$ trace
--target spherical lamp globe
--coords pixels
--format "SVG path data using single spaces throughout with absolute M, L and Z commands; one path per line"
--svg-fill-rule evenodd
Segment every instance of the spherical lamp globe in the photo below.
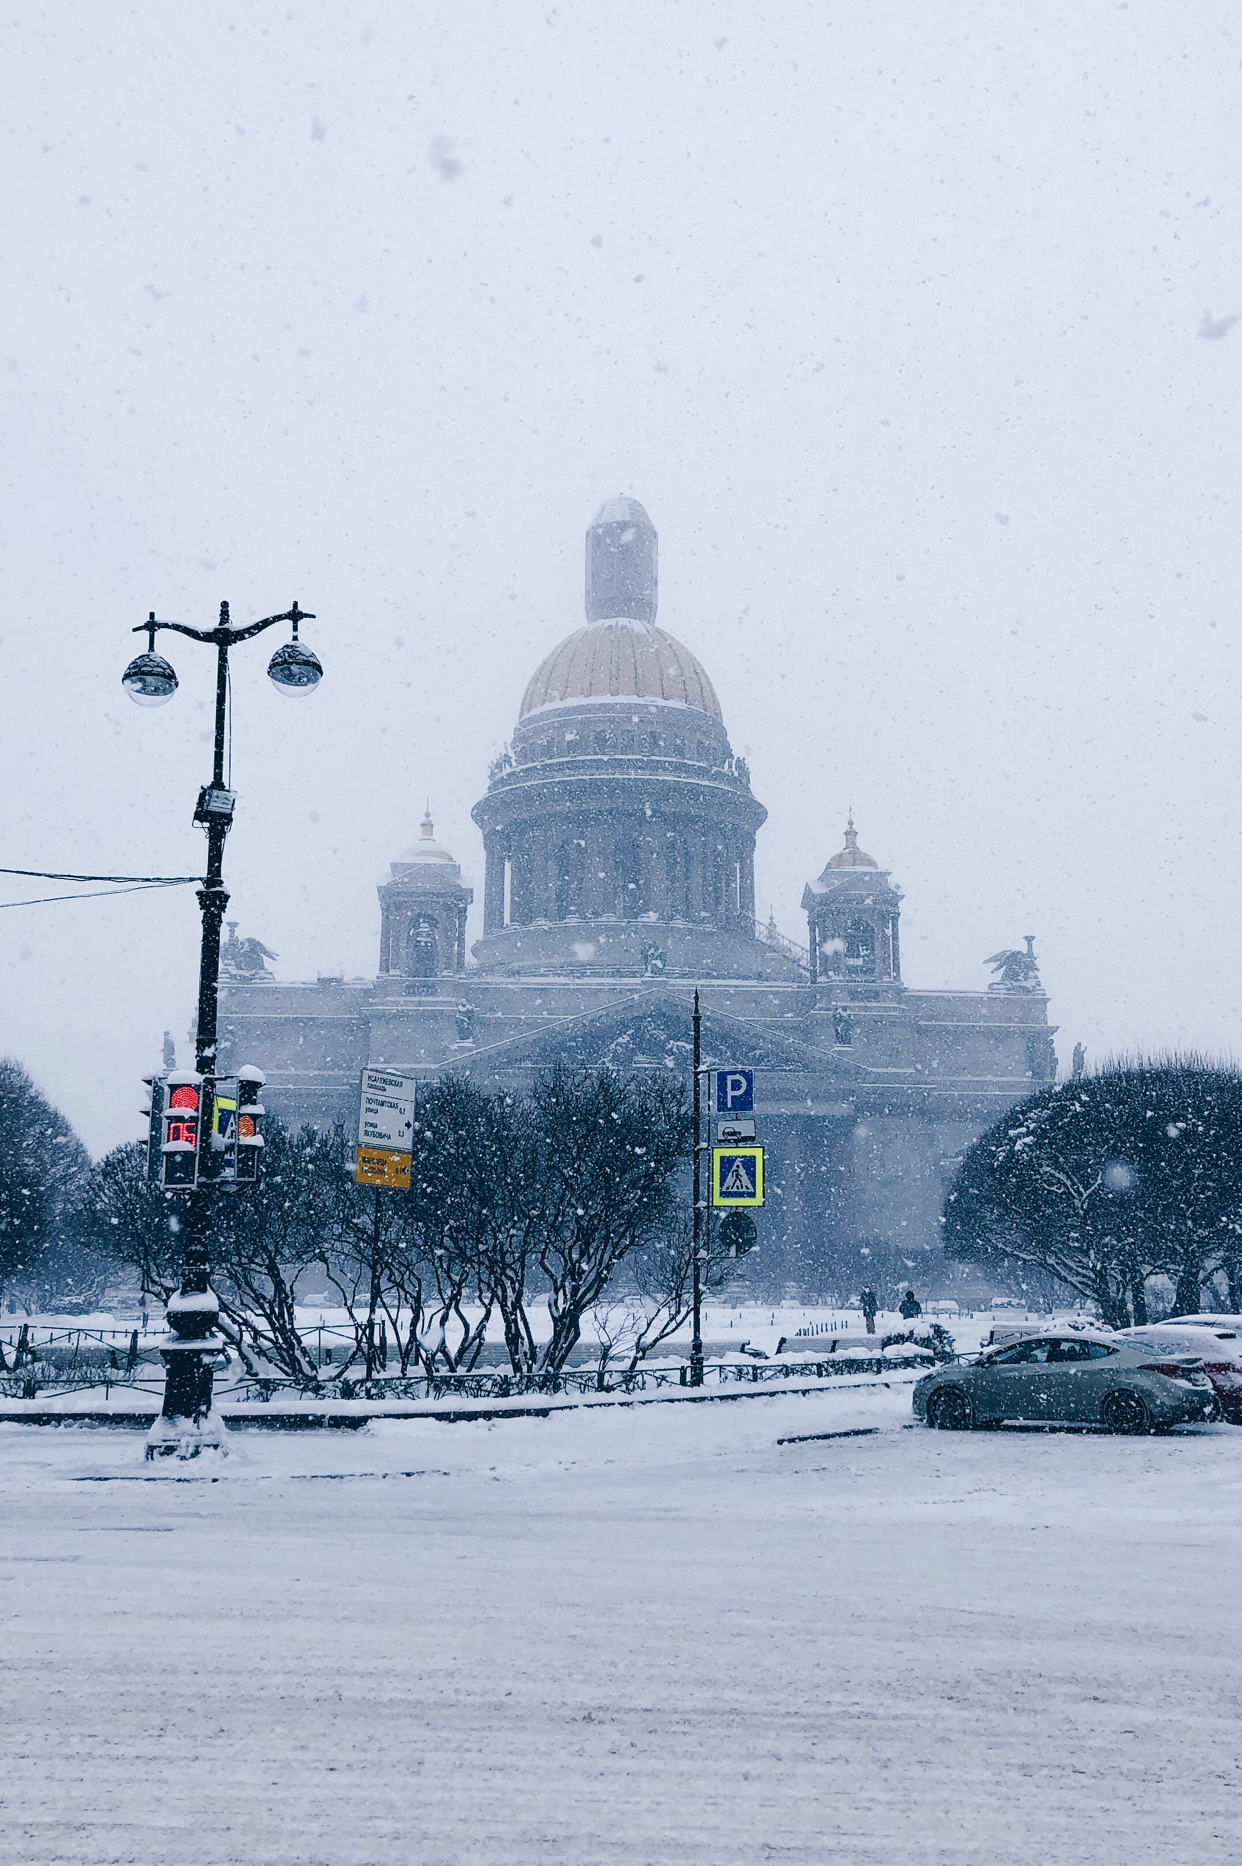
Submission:
M 322 667 L 316 655 L 300 641 L 294 640 L 279 648 L 272 656 L 268 669 L 268 676 L 281 693 L 292 695 L 308 693 L 317 686 L 322 677 Z
M 149 707 L 162 705 L 172 698 L 178 687 L 178 679 L 170 663 L 158 654 L 150 651 L 139 655 L 127 667 L 122 678 L 122 686 L 136 704 Z

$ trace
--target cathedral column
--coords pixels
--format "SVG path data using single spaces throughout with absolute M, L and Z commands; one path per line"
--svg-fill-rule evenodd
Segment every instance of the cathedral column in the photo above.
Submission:
M 687 853 L 688 885 L 688 912 L 691 920 L 701 920 L 706 912 L 706 857 L 705 839 L 700 825 L 696 825 Z
M 652 840 L 650 864 L 651 888 L 648 900 L 648 907 L 661 922 L 671 918 L 670 903 L 671 892 L 669 871 L 670 867 L 671 840 L 667 833 Z
M 379 974 L 384 975 L 390 973 L 390 938 L 391 932 L 389 912 L 386 905 L 382 910 L 380 950 L 379 959 Z
M 592 819 L 586 833 L 585 872 L 583 906 L 584 918 L 595 919 L 610 911 L 608 904 L 607 855 L 607 838 L 598 823 Z
M 504 854 L 496 838 L 489 837 L 486 844 L 486 859 L 484 905 L 484 934 L 500 931 L 504 924 Z
M 525 837 L 518 833 L 511 841 L 509 856 L 510 868 L 509 891 L 509 925 L 525 924 L 529 917 L 528 909 L 531 856 Z
M 748 837 L 744 841 L 741 853 L 740 910 L 746 921 L 753 922 L 755 918 L 754 842 Z

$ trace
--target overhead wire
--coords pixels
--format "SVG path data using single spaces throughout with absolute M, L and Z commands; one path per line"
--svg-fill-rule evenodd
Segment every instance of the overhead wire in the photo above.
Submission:
M 162 877 L 148 876 L 83 874 L 54 871 L 39 871 L 16 868 L 0 867 L 0 873 L 27 877 L 80 882 L 102 882 L 149 885 L 176 885 L 200 882 L 205 877 L 197 876 Z
M 164 880 L 125 887 L 117 887 L 50 897 L 38 897 L 32 900 L 0 903 L 0 911 L 34 905 L 97 898 L 110 898 L 134 892 L 155 890 L 184 884 L 180 881 L 176 882 Z M 183 878 L 187 881 L 199 878 Z
M 67 901 L 108 897 L 132 892 L 202 883 L 203 877 L 152 877 L 88 875 L 54 871 L 38 871 L 14 868 L 0 867 L 0 873 L 23 877 L 82 882 L 107 882 L 115 885 L 96 890 L 28 900 L 0 903 L 0 910 Z

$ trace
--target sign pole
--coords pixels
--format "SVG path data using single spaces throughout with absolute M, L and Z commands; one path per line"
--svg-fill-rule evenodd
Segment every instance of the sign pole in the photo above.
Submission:
M 700 1259 L 703 1209 L 701 1175 L 702 1148 L 701 1135 L 702 1098 L 701 1049 L 701 1016 L 699 991 L 696 985 L 693 1003 L 692 1028 L 693 1104 L 694 1144 L 693 1159 L 692 1270 L 693 1331 L 690 1360 L 690 1384 L 697 1387 L 703 1384 L 704 1365 L 702 1335 L 702 1283 Z

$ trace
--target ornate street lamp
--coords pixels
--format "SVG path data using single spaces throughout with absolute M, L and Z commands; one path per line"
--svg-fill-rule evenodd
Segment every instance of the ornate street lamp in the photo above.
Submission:
M 294 602 L 290 610 L 238 628 L 231 625 L 228 602 L 220 604 L 219 625 L 209 631 L 157 620 L 154 613 L 133 631 L 148 633 L 148 648 L 126 667 L 121 684 L 138 705 L 157 706 L 172 698 L 179 684 L 174 669 L 155 649 L 155 632 L 164 628 L 217 648 L 217 668 L 213 772 L 211 784 L 200 789 L 194 820 L 207 830 L 208 854 L 205 880 L 198 892 L 202 927 L 196 1037 L 196 1073 L 214 1078 L 217 1059 L 217 1007 L 221 930 L 229 899 L 222 880 L 223 845 L 232 821 L 234 794 L 226 787 L 224 770 L 229 649 L 286 620 L 292 624 L 292 640 L 273 654 L 267 673 L 282 694 L 312 692 L 323 676 L 318 658 L 298 639 L 299 623 L 312 617 Z M 222 1432 L 212 1413 L 214 1356 L 226 1345 L 216 1331 L 220 1310 L 209 1279 L 210 1199 L 205 1187 L 184 1194 L 182 1283 L 167 1305 L 167 1326 L 176 1340 L 160 1351 L 167 1371 L 163 1411 L 148 1440 L 147 1455 L 193 1456 L 206 1446 L 222 1446 Z

